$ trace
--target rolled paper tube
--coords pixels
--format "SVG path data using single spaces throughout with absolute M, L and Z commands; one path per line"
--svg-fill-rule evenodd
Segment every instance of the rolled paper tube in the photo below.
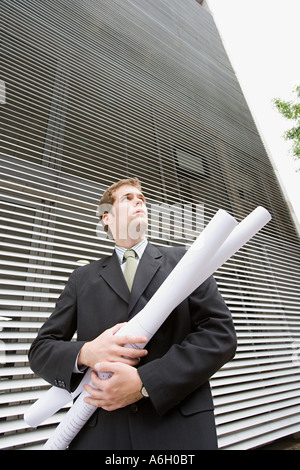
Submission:
M 68 404 L 82 392 L 84 383 L 89 383 L 91 374 L 91 370 L 89 368 L 82 380 L 74 392 L 71 393 L 66 390 L 53 386 L 45 392 L 41 398 L 34 403 L 24 415 L 24 419 L 26 423 L 30 426 L 34 428 L 41 424 L 43 422 L 62 408 Z
M 204 268 L 196 273 L 192 280 L 197 287 L 221 266 L 237 251 L 246 243 L 267 223 L 271 220 L 271 215 L 264 208 L 259 206 L 237 225 Z M 153 335 L 153 322 L 149 326 L 148 317 L 150 311 L 158 312 L 161 318 L 174 309 L 178 301 L 175 294 L 179 291 L 178 289 L 171 295 L 166 296 L 167 281 L 164 283 L 140 313 L 136 316 L 116 333 L 118 335 L 135 334 L 147 336 L 149 341 Z M 47 391 L 42 398 L 36 402 L 24 416 L 25 421 L 31 426 L 35 427 L 68 403 L 82 392 L 84 383 L 89 383 L 90 375 L 90 371 L 88 371 L 76 391 L 71 394 L 64 390 L 53 387 Z M 126 345 L 141 348 L 147 344 L 142 345 Z M 171 274 L 168 279 L 171 289 L 172 283 Z M 103 374 L 100 378 L 108 378 L 108 374 Z M 182 266 L 178 262 L 176 272 Z M 183 291 L 181 286 L 180 293 L 181 298 Z M 193 245 L 187 253 L 192 252 Z M 194 248 L 198 246 L 195 244 Z
M 84 398 L 90 395 L 84 390 L 82 392 L 57 427 L 54 432 L 45 444 L 43 448 L 45 450 L 65 450 L 75 437 L 84 425 L 97 409 L 95 406 L 85 403 Z
M 154 334 L 154 328 L 159 327 L 155 321 L 159 315 L 159 318 L 166 317 L 167 313 L 173 310 L 183 300 L 187 297 L 244 245 L 267 223 L 271 220 L 271 215 L 267 210 L 259 206 L 242 221 L 236 226 L 224 242 L 215 252 L 208 262 L 199 269 L 189 269 L 188 264 L 184 262 L 185 255 L 170 274 L 166 280 L 160 287 L 139 314 L 134 317 L 145 331 L 149 334 Z M 128 327 L 129 323 L 121 329 L 126 332 L 126 327 Z M 193 253 L 193 244 L 188 253 Z M 157 312 L 157 314 L 153 320 L 153 312 Z
M 44 393 L 42 397 L 33 404 L 28 411 L 24 415 L 24 419 L 26 423 L 30 426 L 34 428 L 65 406 L 72 401 L 72 395 L 66 390 L 61 389 L 57 387 L 51 387 L 48 391 Z
M 204 230 L 177 264 L 157 291 L 142 310 L 116 333 L 116 335 L 129 335 L 146 336 L 149 342 L 158 329 L 174 309 L 198 287 L 202 282 L 202 277 L 199 275 L 209 263 L 215 253 L 228 237 L 237 225 L 237 221 L 231 216 L 223 210 L 219 210 L 209 223 Z M 133 347 L 142 348 L 148 343 L 125 345 Z M 109 374 L 101 374 L 101 378 L 109 378 Z
M 216 240 L 215 234 L 210 234 L 215 244 L 214 254 L 209 253 L 210 259 L 206 262 L 202 263 L 201 251 L 206 250 L 207 246 L 211 246 L 212 239 L 200 240 L 201 234 L 178 264 L 141 312 L 140 312 L 116 334 L 129 334 L 146 335 L 150 339 L 174 308 L 209 277 L 271 219 L 270 214 L 263 207 L 258 207 L 225 237 L 224 241 Z M 44 449 L 65 449 L 96 409 L 84 402 L 85 391 L 80 396 L 62 421 L 46 444 Z M 98 373 L 101 378 L 108 378 L 110 375 Z M 222 231 L 223 227 L 213 227 Z M 153 312 L 157 313 L 153 320 Z M 131 345 L 138 347 L 145 347 L 140 345 Z
M 200 275 L 205 280 L 219 268 L 252 238 L 257 233 L 271 220 L 271 214 L 264 208 L 259 206 L 239 223 L 226 240 L 211 259 Z
M 142 314 L 143 310 L 138 314 L 116 333 L 118 335 L 128 334 L 133 335 L 146 335 L 149 341 L 171 312 L 176 306 L 194 290 L 194 283 L 191 281 L 197 272 L 204 268 L 216 251 L 222 244 L 237 225 L 237 221 L 231 216 L 223 210 L 219 210 L 176 266 L 164 282 L 159 290 L 163 299 L 174 296 L 174 285 L 176 290 L 181 289 L 182 293 L 175 296 L 176 300 L 164 307 L 154 310 L 150 307 L 152 320 L 145 329 L 138 316 L 146 317 Z M 83 425 L 94 412 L 96 408 L 86 404 L 83 396 L 87 396 L 85 390 L 78 398 L 56 429 L 54 433 L 47 442 L 44 448 L 48 450 L 65 449 L 77 434 Z M 108 379 L 112 374 L 103 373 L 99 372 L 98 376 L 103 379 Z M 134 347 L 144 347 L 146 343 L 143 345 L 130 345 Z M 149 302 L 151 303 L 156 295 L 155 293 Z
M 178 273 L 183 263 L 194 267 L 194 271 L 203 268 L 218 248 L 237 224 L 237 221 L 224 210 L 219 210 L 211 220 L 184 256 L 185 262 L 181 261 L 179 266 L 175 268 Z M 52 415 L 73 398 L 75 398 L 84 390 L 82 386 L 90 381 L 90 371 L 88 371 L 72 396 L 67 397 L 68 391 L 53 386 L 45 395 L 42 399 L 38 400 L 28 411 L 24 417 L 25 421 L 31 426 L 35 427 Z M 132 331 L 137 332 L 138 335 L 143 335 L 147 336 L 149 340 L 155 330 L 165 319 L 160 317 L 160 313 L 156 317 L 155 325 L 149 330 L 143 330 L 137 319 L 133 319 L 116 333 L 119 335 L 128 334 Z M 100 378 L 109 378 L 109 374 L 103 374 Z M 164 310 L 164 315 L 168 315 L 171 311 Z M 195 259 L 197 259 L 198 263 L 194 263 Z M 40 411 L 40 420 L 39 417 L 39 409 Z M 195 254 L 199 255 L 195 258 Z M 61 392 L 61 397 L 58 396 Z M 141 347 L 141 345 L 135 347 Z

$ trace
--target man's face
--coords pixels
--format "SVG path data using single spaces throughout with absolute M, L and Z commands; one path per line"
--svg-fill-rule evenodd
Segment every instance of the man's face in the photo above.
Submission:
M 116 241 L 130 239 L 138 241 L 144 238 L 145 233 L 147 229 L 148 221 L 146 203 L 145 197 L 139 189 L 130 185 L 123 185 L 116 190 L 114 194 L 115 200 L 113 207 L 113 212 L 110 218 L 110 227 Z

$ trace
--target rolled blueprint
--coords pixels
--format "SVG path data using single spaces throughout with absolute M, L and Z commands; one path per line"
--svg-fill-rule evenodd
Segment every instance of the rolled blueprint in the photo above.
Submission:
M 143 309 L 129 322 L 117 332 L 117 334 L 146 335 L 150 339 L 172 311 L 189 295 L 237 251 L 271 219 L 270 214 L 263 207 L 258 207 L 236 227 L 236 221 L 223 211 L 219 211 L 191 247 Z M 84 399 L 87 394 L 84 390 L 45 445 L 44 449 L 65 449 L 97 408 L 85 403 Z M 108 378 L 106 374 L 98 375 L 102 378 Z M 82 384 L 87 383 L 88 379 L 83 379 Z M 143 347 L 146 345 L 131 345 L 138 347 Z
M 51 387 L 48 391 L 44 393 L 42 397 L 37 400 L 30 408 L 28 412 L 24 414 L 24 421 L 32 427 L 37 427 L 40 423 L 45 421 L 48 417 L 57 412 L 72 400 L 71 394 L 66 390 L 61 389 L 57 387 Z
M 89 383 L 90 379 L 91 372 L 89 369 L 85 374 L 82 380 L 79 385 L 74 392 L 71 393 L 64 389 L 59 388 L 54 386 L 47 390 L 40 399 L 37 400 L 24 415 L 24 419 L 27 424 L 32 427 L 35 428 L 66 405 L 72 402 L 82 391 L 84 383 Z
M 171 282 L 167 279 L 164 284 L 165 286 L 165 294 L 169 291 L 172 284 L 172 279 L 178 277 L 178 273 L 187 272 L 190 279 L 193 278 L 198 271 L 204 268 L 216 251 L 222 244 L 237 224 L 237 221 L 224 210 L 219 210 L 202 232 L 174 269 L 175 275 L 172 271 Z M 53 387 L 44 395 L 43 399 L 36 402 L 24 417 L 25 421 L 31 426 L 35 427 L 48 417 L 58 410 L 60 406 L 65 406 L 68 402 L 82 391 L 81 395 L 69 411 L 66 417 L 59 427 L 66 429 L 65 425 L 72 416 L 71 424 L 73 438 L 84 423 L 96 408 L 86 405 L 83 400 L 86 393 L 83 388 L 84 383 L 90 383 L 86 374 L 78 388 L 72 395 L 64 390 L 62 396 L 58 399 L 59 389 Z M 149 328 L 145 330 L 136 317 L 129 322 L 116 333 L 119 335 L 127 334 L 136 335 L 146 335 L 149 341 L 154 333 L 165 320 L 174 308 L 161 308 L 152 315 L 153 321 L 153 325 Z M 109 378 L 110 374 L 104 374 L 99 373 L 100 378 Z M 185 297 L 191 293 L 192 289 L 183 293 Z M 68 429 L 66 442 L 70 439 L 70 433 Z M 42 407 L 41 412 L 39 421 L 39 409 Z M 144 347 L 143 346 L 131 345 L 134 347 Z M 79 426 L 78 430 L 77 418 L 78 416 Z M 64 445 L 64 442 L 59 444 L 59 446 Z M 187 285 L 189 281 L 187 277 Z M 47 405 L 47 397 L 49 400 Z
M 237 224 L 237 221 L 224 210 L 219 210 L 192 245 L 176 268 L 176 272 L 180 271 L 182 265 L 186 265 L 191 266 L 191 274 L 199 270 L 203 269 L 215 252 L 228 236 Z M 24 420 L 32 427 L 36 427 L 49 417 L 76 397 L 83 391 L 83 385 L 89 382 L 90 377 L 87 372 L 78 387 L 72 394 L 65 390 L 55 387 L 50 388 L 41 399 L 36 402 L 27 412 L 24 416 Z M 164 309 L 164 318 L 159 312 L 153 320 L 156 319 L 155 324 L 147 331 L 142 330 L 142 326 L 136 320 L 132 320 L 117 332 L 118 335 L 129 334 L 145 335 L 149 338 L 163 321 L 172 310 Z M 144 332 L 131 333 L 132 331 L 137 332 L 137 328 Z M 101 376 L 101 378 L 109 378 L 108 374 Z M 194 256 L 197 251 L 197 257 Z M 136 321 L 138 326 L 136 328 Z
M 143 332 L 139 333 L 145 335 L 154 334 L 154 330 L 158 328 L 157 317 L 153 318 L 153 312 L 160 312 L 160 317 L 168 311 L 171 311 L 207 279 L 245 244 L 267 223 L 271 220 L 271 216 L 267 210 L 259 206 L 237 225 L 224 242 L 205 265 L 197 270 L 197 260 L 194 261 L 194 269 L 190 269 L 189 263 L 185 263 L 186 254 L 170 274 L 166 280 L 160 287 L 141 312 L 132 319 L 137 324 L 136 330 L 139 324 L 143 328 Z M 122 328 L 122 333 L 128 334 L 128 324 Z M 192 258 L 194 249 L 193 244 L 188 252 Z

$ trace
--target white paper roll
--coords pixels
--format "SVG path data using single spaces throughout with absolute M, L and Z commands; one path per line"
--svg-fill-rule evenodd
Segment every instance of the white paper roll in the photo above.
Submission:
M 88 369 L 75 391 L 71 393 L 66 390 L 54 386 L 50 388 L 44 393 L 42 397 L 35 402 L 24 415 L 24 419 L 26 423 L 30 426 L 34 428 L 38 426 L 62 408 L 73 401 L 83 390 L 83 385 L 89 383 L 91 375 L 91 371 L 92 370 Z
M 129 334 L 134 335 L 146 335 L 150 339 L 172 311 L 187 297 L 259 231 L 271 218 L 270 214 L 263 207 L 259 207 L 238 225 L 234 219 L 222 210 L 217 213 L 188 251 L 175 267 L 168 277 L 142 310 L 134 318 L 118 331 L 117 335 Z M 96 409 L 84 403 L 85 390 L 76 401 L 45 445 L 44 449 L 65 449 L 74 438 L 85 423 Z M 83 383 L 89 383 L 87 374 L 77 392 L 81 391 Z M 109 374 L 103 374 L 102 378 L 108 378 Z M 135 347 L 143 347 L 146 345 L 131 345 Z
M 226 240 L 211 259 L 205 268 L 200 274 L 201 279 L 205 280 L 220 267 L 243 246 L 265 225 L 271 220 L 271 214 L 264 208 L 259 206 L 239 223 Z
M 84 402 L 84 398 L 88 396 L 88 394 L 84 389 L 73 405 L 57 427 L 52 435 L 45 444 L 43 448 L 45 450 L 65 450 L 84 425 L 93 414 L 97 408 L 97 407 L 91 405 Z
M 192 281 L 197 272 L 204 268 L 216 251 L 222 244 L 237 225 L 237 221 L 224 210 L 219 210 L 192 245 L 148 303 L 151 307 L 146 307 L 115 334 L 120 335 L 128 334 L 133 335 L 146 335 L 149 341 L 158 329 L 176 306 L 183 300 L 198 286 Z M 73 406 L 69 411 L 45 445 L 45 449 L 50 450 L 54 450 L 66 448 L 69 443 L 73 440 L 83 425 L 83 416 L 86 420 L 95 412 L 95 407 L 90 407 L 84 401 L 84 396 L 82 393 Z M 99 372 L 98 376 L 103 379 L 109 379 L 112 374 Z M 146 345 L 130 345 L 134 347 L 143 347 Z M 148 311 L 151 312 L 150 321 Z M 145 308 L 147 312 L 143 314 Z
M 46 391 L 40 399 L 36 401 L 24 415 L 24 419 L 26 423 L 30 426 L 34 428 L 72 401 L 72 395 L 66 390 L 61 389 L 56 387 L 52 387 Z
M 186 266 L 191 266 L 191 270 L 196 265 L 198 270 L 203 268 L 209 261 L 216 250 L 222 243 L 237 224 L 235 219 L 223 210 L 219 210 L 195 241 L 180 263 L 176 270 L 178 271 Z M 83 390 L 83 385 L 90 382 L 90 372 L 88 370 L 76 391 L 68 396 L 68 392 L 62 389 L 55 387 L 51 388 L 43 398 L 35 403 L 28 411 L 24 417 L 25 421 L 31 426 L 36 427 L 53 414 L 72 399 L 77 397 Z M 161 317 L 160 308 L 155 318 L 152 317 L 153 323 L 146 329 L 144 329 L 137 317 L 133 319 L 117 332 L 117 335 L 134 334 L 132 335 L 145 335 L 150 340 L 157 328 L 165 320 Z M 163 314 L 165 318 L 172 310 L 164 309 Z M 134 347 L 144 347 L 141 345 L 131 345 Z M 109 378 L 109 374 L 107 374 L 101 378 Z M 195 259 L 198 259 L 197 263 L 194 263 Z

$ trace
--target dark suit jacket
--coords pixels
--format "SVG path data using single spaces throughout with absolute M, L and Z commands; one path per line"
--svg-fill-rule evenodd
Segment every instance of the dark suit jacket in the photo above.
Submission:
M 213 404 L 208 379 L 235 355 L 236 337 L 231 315 L 218 290 L 215 280 L 212 276 L 175 309 L 147 345 L 148 354 L 140 363 L 138 368 L 141 379 L 150 395 L 150 399 L 143 399 L 134 405 L 110 413 L 99 408 L 73 442 L 73 448 L 134 449 L 198 449 L 210 435 L 215 436 L 212 422 L 208 425 L 206 412 L 213 409 Z M 81 374 L 74 374 L 73 369 L 77 355 L 84 342 L 91 340 L 117 323 L 127 321 L 142 309 L 184 254 L 184 248 L 153 247 L 149 242 L 139 264 L 131 294 L 128 289 L 116 255 L 105 257 L 91 264 L 77 269 L 72 273 L 51 317 L 45 323 L 31 347 L 29 355 L 31 369 L 53 385 L 73 391 L 81 379 Z M 70 341 L 76 330 L 78 341 Z

